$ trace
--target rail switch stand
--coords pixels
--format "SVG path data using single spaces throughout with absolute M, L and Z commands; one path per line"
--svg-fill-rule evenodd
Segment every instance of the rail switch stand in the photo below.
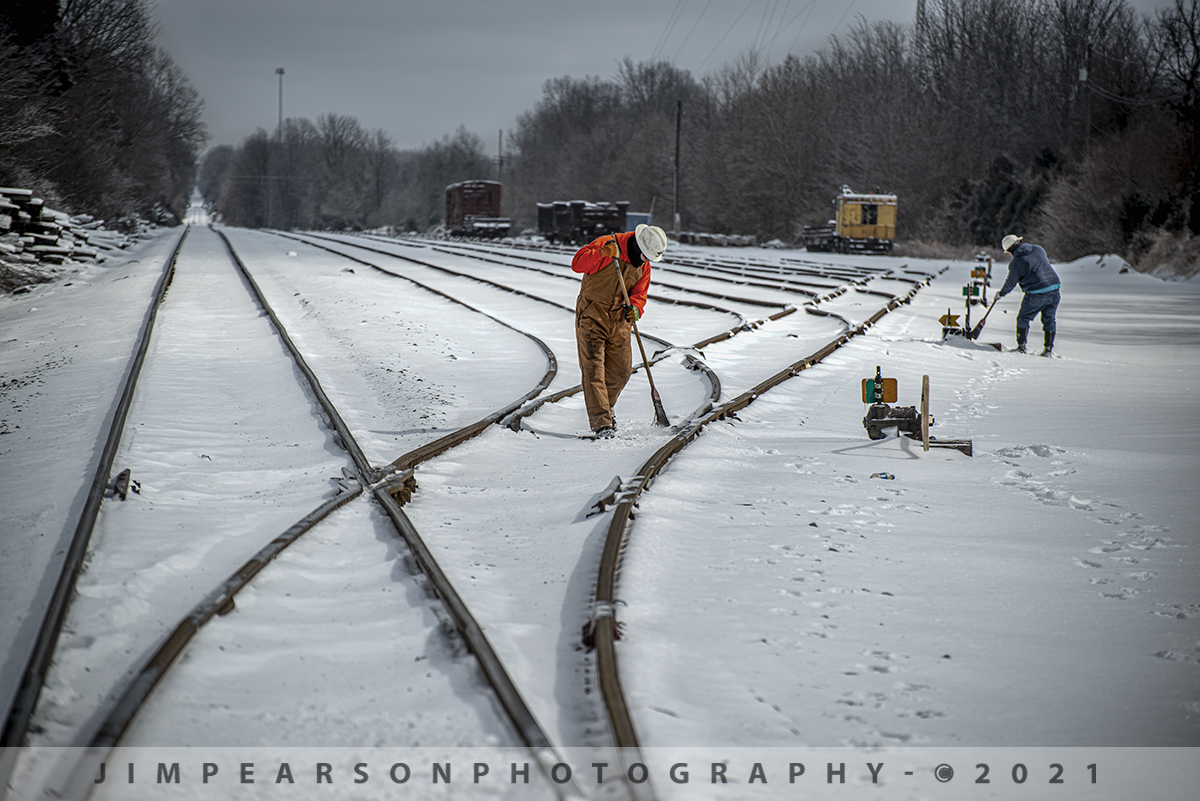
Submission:
M 905 407 L 889 405 L 896 403 L 898 398 L 898 384 L 896 379 L 882 377 L 881 367 L 877 366 L 874 379 L 862 379 L 862 402 L 871 404 L 863 420 L 869 439 L 878 440 L 886 438 L 886 428 L 894 426 L 899 434 L 921 442 L 925 451 L 932 447 L 956 449 L 968 456 L 973 456 L 972 440 L 939 440 L 929 435 L 929 429 L 935 422 L 929 411 L 929 375 L 922 376 L 922 386 L 920 407 L 909 406 Z
M 898 434 L 905 434 L 918 439 L 922 438 L 921 419 L 917 407 L 913 406 L 902 407 L 889 405 L 897 402 L 898 394 L 898 384 L 896 379 L 882 377 L 881 368 L 877 366 L 875 379 L 862 379 L 862 392 L 863 402 L 871 404 L 862 422 L 870 439 L 875 440 L 886 438 L 885 428 L 896 426 Z

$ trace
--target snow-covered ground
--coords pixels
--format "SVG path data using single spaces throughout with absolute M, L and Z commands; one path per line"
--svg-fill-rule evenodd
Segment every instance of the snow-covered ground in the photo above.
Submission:
M 809 749 L 856 748 L 849 784 L 862 784 L 870 754 L 930 754 L 930 768 L 966 748 L 992 748 L 1006 763 L 988 797 L 1036 797 L 1010 780 L 1008 749 L 1038 747 L 1037 784 L 1059 748 L 1078 793 L 1080 772 L 1108 749 L 1150 797 L 1185 798 L 1200 776 L 1200 500 L 1195 489 L 1200 447 L 1200 286 L 1124 272 L 1115 257 L 1057 265 L 1064 287 L 1054 359 L 1011 352 L 1018 293 L 995 308 L 980 343 L 940 339 L 940 315 L 959 311 L 970 263 L 679 247 L 667 253 L 899 267 L 942 274 L 905 305 L 815 367 L 765 394 L 733 419 L 710 425 L 658 478 L 641 501 L 619 574 L 620 671 L 660 797 L 769 798 L 825 790 L 824 761 L 809 764 L 808 785 L 746 783 L 753 763 Z M 491 722 L 463 660 L 429 624 L 435 617 L 365 496 L 303 540 L 257 579 L 234 613 L 207 626 L 134 725 L 129 740 L 139 746 L 511 747 L 507 731 Z M 622 434 L 610 442 L 584 442 L 571 435 L 587 427 L 578 396 L 547 407 L 527 421 L 541 435 L 496 427 L 418 469 L 419 489 L 406 509 L 485 630 L 553 743 L 571 750 L 608 741 L 588 653 L 578 645 L 608 517 L 586 512 L 615 474 L 628 480 L 667 436 L 654 428 L 645 377 L 636 375 L 616 406 Z M 19 677 L 20 642 L 32 636 L 32 608 L 50 591 L 41 573 L 72 530 L 146 301 L 178 230 L 146 243 L 130 257 L 0 301 L 0 571 L 5 702 Z M 423 291 L 299 242 L 260 232 L 226 231 L 376 466 L 523 395 L 546 366 L 527 338 Z M 344 461 L 301 396 L 292 428 L 313 430 L 279 448 L 278 416 L 253 413 L 298 392 L 295 376 L 256 350 L 270 338 L 240 327 L 234 338 L 252 350 L 227 365 L 259 364 L 241 397 L 205 403 L 212 385 L 186 360 L 138 399 L 163 436 L 171 434 L 172 403 L 183 430 L 210 434 L 240 469 L 257 464 L 298 495 L 250 539 L 266 538 L 314 506 Z M 563 265 L 480 264 L 460 253 L 372 240 L 369 245 L 513 285 L 553 302 L 543 303 L 342 244 L 334 246 L 451 295 L 548 343 L 559 361 L 551 393 L 578 383 L 570 310 L 577 285 Z M 796 313 L 702 350 L 728 400 L 814 350 L 842 330 L 837 319 Z M 142 497 L 206 536 L 241 537 L 273 501 L 242 488 L 243 507 L 205 503 L 187 477 L 204 478 L 182 453 L 138 457 L 154 438 L 140 431 L 122 444 L 126 458 L 158 472 Z M 859 386 L 878 366 L 899 381 L 901 406 L 917 404 L 922 374 L 930 376 L 935 436 L 973 440 L 974 457 L 897 438 L 867 439 Z M 199 349 L 188 329 L 236 312 L 237 279 L 182 271 L 164 304 L 161 349 L 178 356 Z M 651 303 L 643 330 L 683 347 L 807 297 L 729 284 L 729 295 L 779 303 L 774 309 L 727 301 L 728 313 Z M 673 423 L 703 404 L 707 383 L 670 356 L 654 372 Z M 1146 768 L 1121 747 L 1185 748 L 1171 782 L 1145 784 Z M 82 666 L 109 659 L 123 620 L 109 619 L 109 637 L 76 630 L 71 659 Z M 386 659 L 420 666 L 433 706 L 387 695 L 394 673 Z M 106 500 L 100 541 L 155 536 Z M 886 299 L 851 291 L 821 306 L 856 324 Z M 891 783 L 892 797 L 929 798 L 971 782 L 969 757 L 954 785 Z M 112 598 L 132 590 L 96 579 L 120 560 L 117 551 L 92 561 L 91 595 Z M 661 271 L 670 298 L 717 283 Z M 1078 797 L 1115 799 L 1130 788 L 1115 778 Z M 189 280 L 214 306 L 176 308 Z M 709 784 L 709 763 L 725 761 L 735 785 Z M 689 785 L 666 779 L 672 763 L 694 761 Z M 167 566 L 129 567 L 134 590 Z M 193 247 L 206 244 L 221 262 L 214 235 L 193 227 Z M 874 278 L 868 287 L 900 294 L 910 285 Z M 318 616 L 293 621 L 302 594 Z M 541 797 L 512 785 L 490 797 Z M 86 708 L 53 719 L 85 719 Z M 387 785 L 362 788 L 386 798 Z

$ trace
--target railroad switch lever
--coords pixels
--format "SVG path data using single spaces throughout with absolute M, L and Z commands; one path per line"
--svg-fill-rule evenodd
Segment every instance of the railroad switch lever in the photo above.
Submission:
M 903 435 L 922 443 L 925 452 L 932 448 L 948 448 L 958 450 L 968 456 L 973 456 L 973 445 L 970 439 L 939 440 L 929 434 L 929 427 L 936 423 L 929 411 L 930 405 L 929 375 L 922 376 L 920 408 L 889 406 L 897 400 L 898 393 L 896 380 L 882 377 L 881 368 L 877 366 L 875 379 L 862 379 L 863 403 L 871 403 L 863 423 L 871 440 L 878 440 L 886 437 L 885 427 L 896 426 L 898 435 Z
M 885 428 L 896 426 L 898 434 L 906 434 L 915 439 L 922 439 L 922 420 L 915 406 L 902 407 L 889 405 L 897 402 L 898 394 L 898 381 L 893 378 L 883 378 L 881 371 L 881 367 L 877 365 L 875 379 L 862 379 L 862 402 L 871 404 L 862 422 L 870 439 L 875 440 L 886 438 Z M 934 423 L 931 417 L 928 424 Z

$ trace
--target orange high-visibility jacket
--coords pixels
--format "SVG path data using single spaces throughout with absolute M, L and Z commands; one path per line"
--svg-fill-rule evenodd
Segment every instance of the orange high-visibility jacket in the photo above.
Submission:
M 606 243 L 611 243 L 614 235 L 606 235 L 595 240 L 579 249 L 573 258 L 571 266 L 573 271 L 587 275 L 593 275 L 611 263 L 612 259 L 601 254 L 601 250 Z M 647 260 L 641 266 L 641 276 L 633 286 L 626 286 L 632 304 L 637 307 L 640 313 L 644 313 L 647 300 L 650 281 L 650 264 Z M 635 232 L 615 233 L 620 255 L 620 260 L 629 263 L 628 244 Z M 620 292 L 619 286 L 616 291 L 619 296 Z M 618 302 L 624 302 L 622 297 Z

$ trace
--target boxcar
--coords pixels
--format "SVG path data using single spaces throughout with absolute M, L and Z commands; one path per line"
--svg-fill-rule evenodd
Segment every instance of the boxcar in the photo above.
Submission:
M 507 236 L 511 227 L 510 219 L 501 216 L 501 200 L 502 188 L 500 182 L 473 180 L 456 183 L 446 187 L 446 205 L 445 222 L 447 230 L 453 234 L 464 236 L 501 237 Z

